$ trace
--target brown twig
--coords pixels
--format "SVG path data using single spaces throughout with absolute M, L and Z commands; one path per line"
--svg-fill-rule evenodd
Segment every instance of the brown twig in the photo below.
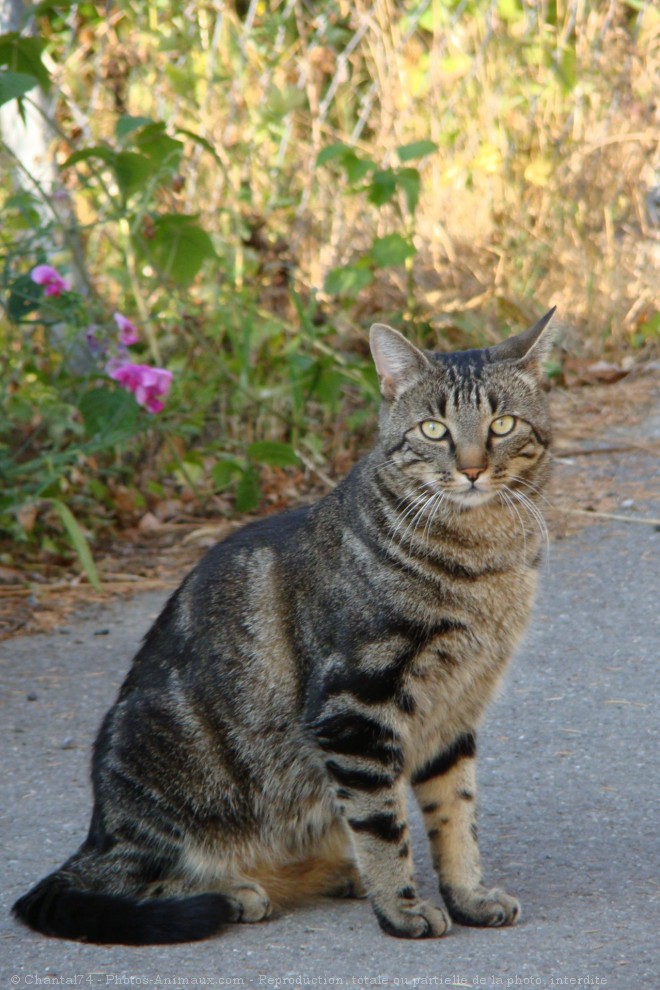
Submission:
M 582 456 L 640 451 L 647 453 L 656 454 L 660 452 L 660 446 L 657 444 L 648 444 L 630 443 L 630 444 L 602 447 L 580 447 L 564 449 L 559 448 L 555 451 L 557 458 L 565 457 Z
M 610 513 L 594 510 L 587 510 L 576 508 L 569 508 L 564 510 L 573 514 L 578 514 L 591 517 L 601 518 L 629 523 L 643 524 L 656 526 L 660 526 L 660 518 L 639 518 Z

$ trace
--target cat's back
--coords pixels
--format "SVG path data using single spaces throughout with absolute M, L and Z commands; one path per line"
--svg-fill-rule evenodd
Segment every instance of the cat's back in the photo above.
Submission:
M 245 526 L 211 548 L 168 601 L 145 638 L 114 704 L 107 714 L 96 743 L 95 770 L 99 795 L 108 791 L 102 782 L 116 773 L 135 775 L 157 791 L 166 780 L 169 791 L 195 794 L 199 813 L 231 792 L 239 803 L 248 800 L 247 780 L 259 780 L 262 792 L 271 780 L 286 778 L 293 800 L 300 799 L 300 748 L 305 743 L 297 727 L 297 715 L 303 710 L 308 673 L 305 658 L 297 647 L 292 602 L 292 584 L 303 585 L 309 580 L 305 567 L 317 515 L 325 513 L 323 502 L 275 515 Z

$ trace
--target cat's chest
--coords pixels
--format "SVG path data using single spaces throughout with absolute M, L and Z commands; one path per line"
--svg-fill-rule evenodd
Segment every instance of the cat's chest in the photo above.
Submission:
M 533 602 L 535 583 L 534 575 L 526 575 L 517 579 L 514 590 L 508 596 L 502 590 L 495 596 L 488 595 L 478 607 L 453 610 L 453 627 L 439 628 L 419 652 L 404 674 L 402 687 L 408 699 L 410 711 L 407 728 L 409 755 L 412 762 L 417 765 L 421 755 L 431 756 L 461 733 L 475 728 L 499 681 L 524 631 Z

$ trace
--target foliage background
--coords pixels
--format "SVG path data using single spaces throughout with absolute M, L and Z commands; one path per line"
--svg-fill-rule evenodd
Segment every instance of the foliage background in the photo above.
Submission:
M 181 1 L 23 4 L 1 0 L 4 34 L 0 39 L 2 122 L 2 316 L 0 320 L 0 526 L 5 536 L 3 563 L 32 550 L 53 565 L 76 554 L 90 580 L 96 580 L 90 548 L 149 515 L 159 520 L 280 506 L 295 492 L 325 485 L 353 461 L 373 422 L 377 391 L 365 343 L 373 319 L 391 322 L 422 345 L 447 348 L 491 344 L 556 304 L 566 326 L 563 348 L 550 372 L 561 384 L 567 360 L 605 358 L 624 368 L 651 355 L 660 337 L 658 261 L 660 257 L 660 13 L 652 2 L 477 0 Z M 151 417 L 103 373 L 114 344 L 112 314 L 118 310 L 141 329 L 134 359 L 171 369 L 175 381 L 164 412 Z M 48 261 L 71 280 L 72 291 L 50 299 L 28 279 L 31 268 Z M 46 160 L 30 150 L 37 133 L 48 150 Z M 89 348 L 90 326 L 101 349 Z

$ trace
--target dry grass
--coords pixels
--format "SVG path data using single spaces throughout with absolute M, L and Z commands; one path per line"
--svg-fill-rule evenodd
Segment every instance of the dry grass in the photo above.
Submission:
M 63 119 L 75 120 L 87 139 L 110 138 L 118 111 L 144 114 L 195 130 L 214 145 L 220 164 L 195 150 L 181 201 L 224 240 L 228 276 L 240 286 L 259 269 L 261 287 L 278 280 L 282 265 L 292 266 L 302 291 L 321 291 L 327 271 L 403 224 L 397 204 L 377 209 L 349 191 L 341 174 L 314 164 L 321 148 L 341 140 L 384 167 L 395 164 L 397 147 L 429 136 L 439 148 L 424 164 L 422 197 L 412 229 L 418 253 L 411 279 L 401 270 L 387 273 L 361 296 L 347 323 L 390 310 L 407 320 L 426 321 L 469 335 L 480 323 L 491 336 L 501 321 L 519 322 L 553 302 L 576 334 L 568 341 L 593 353 L 643 343 L 638 333 L 659 309 L 660 226 L 648 199 L 660 182 L 658 75 L 660 71 L 660 14 L 653 3 L 562 1 L 554 23 L 545 5 L 510 2 L 335 2 L 314 7 L 293 1 L 250 6 L 243 20 L 229 3 L 134 7 L 79 31 L 79 44 L 61 70 Z M 109 250 L 101 227 L 88 245 L 92 254 Z M 276 301 L 286 309 L 286 293 Z

